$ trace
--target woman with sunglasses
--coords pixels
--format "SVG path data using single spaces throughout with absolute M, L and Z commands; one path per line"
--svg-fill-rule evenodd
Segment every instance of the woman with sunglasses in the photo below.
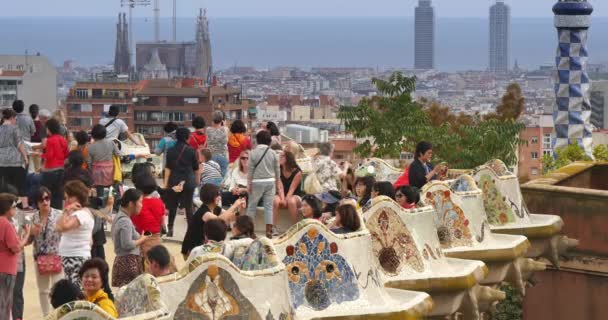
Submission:
M 13 290 L 16 280 L 18 259 L 20 254 L 27 242 L 30 235 L 30 227 L 26 224 L 24 227 L 24 234 L 20 239 L 11 221 L 17 212 L 17 196 L 7 193 L 0 193 L 0 262 L 0 300 L 0 320 L 7 320 L 11 319 L 11 315 L 13 300 Z
M 182 245 L 181 252 L 186 262 L 192 249 L 203 244 L 204 240 L 203 230 L 206 222 L 215 219 L 222 219 L 228 226 L 235 219 L 235 215 L 239 208 L 244 208 L 246 201 L 242 198 L 238 199 L 228 210 L 223 210 L 221 206 L 221 194 L 219 188 L 212 184 L 206 184 L 201 187 L 200 195 L 200 199 L 203 203 L 201 207 L 195 212 L 189 223 Z
M 32 217 L 32 222 L 30 242 L 33 242 L 33 256 L 35 261 L 44 256 L 53 256 L 58 257 L 58 251 L 61 235 L 55 228 L 56 221 L 62 215 L 61 211 L 51 207 L 51 193 L 49 189 L 45 187 L 41 187 L 35 191 L 33 199 L 35 200 L 38 209 Z M 36 281 L 38 286 L 40 306 L 45 317 L 52 309 L 50 304 L 49 297 L 51 290 L 55 283 L 63 278 L 63 272 L 48 274 L 40 274 L 38 268 L 36 268 Z
M 237 200 L 241 197 L 247 197 L 247 176 L 249 165 L 249 160 L 250 152 L 246 150 L 242 151 L 238 159 L 238 166 L 235 165 L 228 175 L 226 182 L 227 188 L 228 186 L 228 191 L 222 192 L 222 204 L 224 207 L 228 207 L 232 205 Z

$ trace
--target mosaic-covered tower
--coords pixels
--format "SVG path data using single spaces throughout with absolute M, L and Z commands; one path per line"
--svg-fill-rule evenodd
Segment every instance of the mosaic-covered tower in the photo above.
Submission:
M 561 0 L 552 7 L 555 15 L 555 25 L 558 31 L 559 45 L 557 51 L 556 64 L 558 72 L 555 87 L 557 107 L 553 114 L 555 131 L 555 138 L 553 144 L 553 149 L 559 148 L 575 142 L 581 146 L 589 156 L 592 156 L 592 131 L 590 122 L 591 108 L 589 96 L 590 80 L 586 70 L 588 57 L 587 42 L 588 29 L 591 23 L 592 5 L 585 0 Z

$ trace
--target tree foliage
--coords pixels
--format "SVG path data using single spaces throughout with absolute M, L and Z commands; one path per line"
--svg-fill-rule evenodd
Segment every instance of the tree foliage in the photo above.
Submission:
M 495 158 L 500 158 L 509 165 L 514 165 L 517 161 L 516 154 L 518 145 L 526 142 L 519 139 L 519 134 L 524 128 L 523 124 L 518 123 L 508 115 L 519 115 L 507 107 L 500 110 L 504 116 L 486 119 L 477 115 L 453 114 L 449 109 L 435 102 L 427 103 L 420 103 L 413 101 L 412 94 L 415 88 L 416 77 L 406 77 L 397 71 L 387 80 L 373 79 L 380 95 L 371 99 L 365 98 L 356 106 L 342 106 L 338 116 L 345 124 L 346 130 L 352 133 L 355 137 L 364 141 L 353 150 L 361 156 L 391 157 L 396 158 L 403 151 L 413 151 L 417 142 L 425 140 L 433 143 L 436 161 L 447 161 L 452 168 L 472 168 Z M 508 104 L 502 103 L 516 109 L 521 107 L 517 104 Z
M 523 298 L 522 294 L 510 285 L 504 285 L 500 287 L 501 291 L 505 292 L 507 298 L 496 305 L 496 312 L 491 319 L 500 320 L 518 320 L 523 319 Z
M 511 83 L 507 88 L 506 92 L 503 96 L 499 105 L 498 105 L 495 113 L 492 113 L 486 116 L 486 119 L 494 119 L 502 121 L 516 120 L 520 117 L 524 110 L 525 106 L 525 100 L 522 94 L 521 87 L 515 83 Z
M 544 155 L 542 161 L 544 175 L 545 174 L 577 161 L 590 161 L 592 160 L 578 144 L 572 143 L 567 146 L 559 148 L 555 151 L 555 156 L 549 155 L 548 154 Z M 608 147 L 605 145 L 598 145 L 593 150 L 593 155 L 596 161 L 608 161 Z

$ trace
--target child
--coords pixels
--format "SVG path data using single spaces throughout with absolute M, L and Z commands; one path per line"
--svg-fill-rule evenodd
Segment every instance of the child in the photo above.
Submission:
M 360 219 L 356 209 L 353 205 L 347 204 L 339 206 L 336 210 L 336 218 L 334 222 L 334 227 L 329 230 L 337 234 L 344 234 L 358 231 L 360 229 L 361 225 Z

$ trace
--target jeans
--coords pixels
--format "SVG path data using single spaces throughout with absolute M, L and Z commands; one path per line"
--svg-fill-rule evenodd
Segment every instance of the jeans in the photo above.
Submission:
M 16 276 L 4 273 L 0 273 L 0 320 L 10 320 L 11 316 L 13 300 L 13 294 L 12 294 L 15 283 Z
M 22 319 L 24 310 L 24 303 L 23 290 L 25 278 L 25 261 L 23 267 L 23 271 L 17 273 L 13 290 L 13 296 L 12 313 L 13 319 Z
M 212 179 L 204 180 L 202 181 L 201 186 L 207 184 L 211 184 L 220 187 L 222 183 L 223 179 L 219 178 L 214 178 L 216 179 Z
M 276 192 L 276 181 L 260 182 L 253 181 L 252 184 L 251 192 L 249 195 L 249 199 L 247 210 L 247 215 L 253 218 L 255 218 L 258 203 L 261 199 L 263 200 L 264 214 L 264 220 L 267 225 L 272 225 L 273 221 L 273 202 Z
M 180 204 L 185 209 L 188 225 L 193 215 L 193 197 L 194 189 L 185 189 L 180 193 L 175 193 L 172 189 L 168 189 L 165 195 L 165 203 L 167 208 L 169 212 L 169 219 L 168 226 L 170 230 L 173 230 L 174 223 L 176 216 L 177 210 Z
M 42 171 L 42 178 L 41 185 L 47 187 L 51 192 L 51 207 L 61 210 L 63 209 L 63 177 L 64 171 L 62 168 L 61 170 L 47 171 Z
M 219 164 L 221 171 L 222 178 L 224 178 L 226 175 L 229 163 L 228 158 L 224 155 L 214 154 L 211 159 Z

